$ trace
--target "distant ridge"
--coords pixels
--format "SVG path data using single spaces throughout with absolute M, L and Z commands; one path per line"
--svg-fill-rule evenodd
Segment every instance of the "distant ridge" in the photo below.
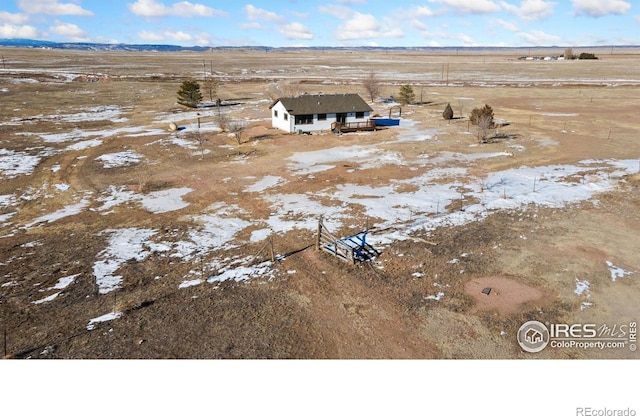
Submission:
M 455 46 L 437 47 L 423 46 L 406 47 L 400 46 L 394 47 L 372 46 L 332 46 L 284 47 L 256 46 L 183 46 L 163 44 L 117 44 L 82 42 L 57 42 L 27 39 L 0 39 L 0 46 L 9 47 L 78 50 L 117 51 L 162 51 L 166 52 L 177 51 L 194 51 L 199 52 L 214 49 L 250 49 L 267 51 L 272 50 L 373 50 L 440 51 L 447 51 L 520 50 L 563 49 L 568 46 L 519 46 L 515 47 L 497 46 Z M 602 45 L 598 46 L 571 46 L 575 49 L 611 49 L 640 48 L 640 45 Z
M 55 42 L 27 39 L 0 39 L 0 46 L 12 47 L 31 48 L 61 49 L 74 50 L 92 50 L 115 51 L 206 51 L 212 48 L 197 46 L 188 47 L 173 45 L 134 44 L 111 44 L 101 43 L 79 42 Z

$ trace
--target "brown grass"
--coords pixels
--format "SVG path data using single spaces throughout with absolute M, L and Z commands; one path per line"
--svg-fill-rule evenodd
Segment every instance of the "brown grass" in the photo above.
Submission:
M 307 247 L 314 240 L 311 232 L 299 230 L 273 236 L 277 253 L 295 253 L 276 265 L 275 279 L 176 289 L 199 265 L 153 254 L 143 262 L 128 261 L 119 271 L 126 278 L 116 307 L 124 316 L 87 332 L 88 320 L 113 310 L 113 294 L 96 296 L 92 275 L 94 261 L 106 245 L 105 229 L 132 227 L 157 229 L 164 241 L 180 241 L 194 225 L 190 218 L 218 201 L 242 207 L 247 218 L 268 218 L 271 209 L 260 196 L 246 194 L 243 189 L 265 175 L 283 176 L 289 182 L 264 193 L 317 193 L 343 183 L 381 185 L 416 176 L 427 169 L 422 162 L 442 152 L 466 153 L 511 152 L 514 156 L 487 159 L 477 165 L 468 183 L 477 183 L 490 172 L 513 167 L 573 163 L 586 159 L 638 158 L 640 56 L 634 48 L 593 62 L 523 62 L 511 51 L 476 56 L 395 52 L 359 54 L 345 51 L 265 52 L 242 50 L 174 54 L 1 49 L 8 69 L 0 73 L 2 79 L 36 79 L 37 83 L 8 83 L 9 92 L 1 92 L 0 121 L 17 120 L 2 127 L 1 148 L 35 153 L 40 145 L 57 151 L 43 159 L 33 174 L 0 181 L 0 195 L 23 195 L 42 188 L 53 197 L 20 201 L 17 213 L 0 230 L 0 316 L 7 329 L 9 357 L 56 358 L 522 358 L 514 333 L 525 320 L 619 323 L 638 318 L 640 230 L 639 176 L 631 174 L 619 189 L 599 196 L 597 205 L 589 202 L 561 209 L 535 207 L 497 213 L 482 221 L 459 227 L 447 227 L 392 243 L 374 263 L 351 266 Z M 394 141 L 396 130 L 389 129 L 366 135 L 287 135 L 269 127 L 269 83 L 283 80 L 308 93 L 356 92 L 366 96 L 361 81 L 372 69 L 383 82 L 381 96 L 397 95 L 400 83 L 410 83 L 427 104 L 403 107 L 403 115 L 428 130 L 438 129 L 435 139 L 406 143 Z M 226 134 L 207 133 L 206 153 L 169 144 L 168 118 L 187 111 L 174 103 L 180 82 L 196 76 L 203 60 L 214 60 L 222 100 L 240 104 L 229 108 L 235 118 L 251 120 L 240 145 Z M 195 190 L 185 198 L 191 204 L 181 211 L 154 215 L 134 205 L 117 206 L 109 216 L 92 210 L 25 231 L 18 228 L 39 216 L 68 205 L 77 193 L 101 194 L 111 184 L 143 192 L 187 185 Z M 399 154 L 413 165 L 361 169 L 355 161 L 308 177 L 288 172 L 289 158 L 295 152 L 368 144 Z M 497 117 L 509 122 L 498 132 L 514 138 L 477 146 L 464 118 L 445 122 L 441 113 L 448 102 L 468 115 L 474 107 L 491 104 Z M 105 138 L 102 145 L 79 151 L 62 151 L 69 143 L 42 143 L 37 134 L 141 126 L 162 129 L 163 133 L 132 138 L 123 133 Z M 77 113 L 99 105 L 119 105 L 126 120 L 61 123 L 47 116 Z M 94 158 L 126 148 L 145 155 L 144 163 L 106 170 Z M 628 351 L 543 351 L 541 358 L 638 358 Z M 207 260 L 255 255 L 261 244 L 248 243 L 247 231 L 234 249 L 206 253 Z M 35 305 L 61 277 L 80 273 L 78 280 L 53 301 Z M 574 293 L 576 278 L 591 281 L 591 308 L 580 311 L 581 298 Z M 337 233 L 361 229 L 374 220 L 354 207 L 353 215 Z M 611 282 L 605 259 L 637 274 Z M 63 80 L 66 73 L 106 75 L 97 83 Z M 485 298 L 477 296 L 478 284 L 493 287 L 497 293 Z M 68 183 L 76 194 L 52 192 L 54 183 Z M 449 85 L 442 77 L 443 64 L 449 64 Z M 387 114 L 387 107 L 374 103 L 374 113 Z M 446 295 L 438 301 L 427 298 L 441 291 Z M 194 124 L 193 113 L 178 125 Z M 440 211 L 461 209 L 457 201 Z

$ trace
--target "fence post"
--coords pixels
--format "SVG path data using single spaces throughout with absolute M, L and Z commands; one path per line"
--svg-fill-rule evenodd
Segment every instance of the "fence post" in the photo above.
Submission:
M 320 249 L 321 237 L 322 227 L 323 217 L 322 214 L 319 218 L 318 223 L 317 233 L 316 240 L 316 250 L 318 250 Z
M 271 262 L 274 263 L 275 263 L 274 245 L 273 242 L 273 236 L 270 236 L 270 248 Z

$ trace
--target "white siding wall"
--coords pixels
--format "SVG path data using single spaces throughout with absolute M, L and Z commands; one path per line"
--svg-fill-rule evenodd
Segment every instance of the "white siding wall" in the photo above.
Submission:
M 332 123 L 336 122 L 336 114 L 327 114 L 326 120 L 318 120 L 318 115 L 314 113 L 313 120 L 313 124 L 308 124 L 294 125 L 295 117 L 288 114 L 284 106 L 280 101 L 271 109 L 272 113 L 272 126 L 279 129 L 289 132 L 297 132 L 300 130 L 304 132 L 323 131 L 330 131 Z M 364 122 L 369 119 L 370 113 L 368 112 L 364 112 L 364 117 L 357 119 L 355 111 L 352 113 L 347 113 L 346 123 L 357 122 Z M 288 120 L 284 120 L 284 114 L 288 115 Z M 275 114 L 276 110 L 278 115 L 276 118 Z
M 293 132 L 293 117 L 288 114 L 284 106 L 280 101 L 273 106 L 271 110 L 272 114 L 272 127 L 280 129 L 289 132 Z M 286 120 L 284 119 L 286 113 L 288 119 Z M 277 111 L 277 117 L 274 115 Z
M 313 119 L 314 117 L 313 124 L 308 124 L 296 125 L 294 132 L 301 130 L 306 132 L 327 130 L 331 130 L 331 124 L 336 121 L 336 114 L 327 114 L 326 120 L 318 120 L 318 115 L 314 113 Z

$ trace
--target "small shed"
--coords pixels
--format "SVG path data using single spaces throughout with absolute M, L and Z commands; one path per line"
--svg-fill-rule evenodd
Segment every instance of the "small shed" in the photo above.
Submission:
M 298 97 L 277 99 L 270 107 L 272 119 L 272 126 L 288 132 L 297 133 L 307 133 L 326 130 L 330 130 L 337 124 L 345 125 L 353 123 L 368 123 L 372 108 L 357 94 L 324 94 L 314 95 L 306 94 Z

